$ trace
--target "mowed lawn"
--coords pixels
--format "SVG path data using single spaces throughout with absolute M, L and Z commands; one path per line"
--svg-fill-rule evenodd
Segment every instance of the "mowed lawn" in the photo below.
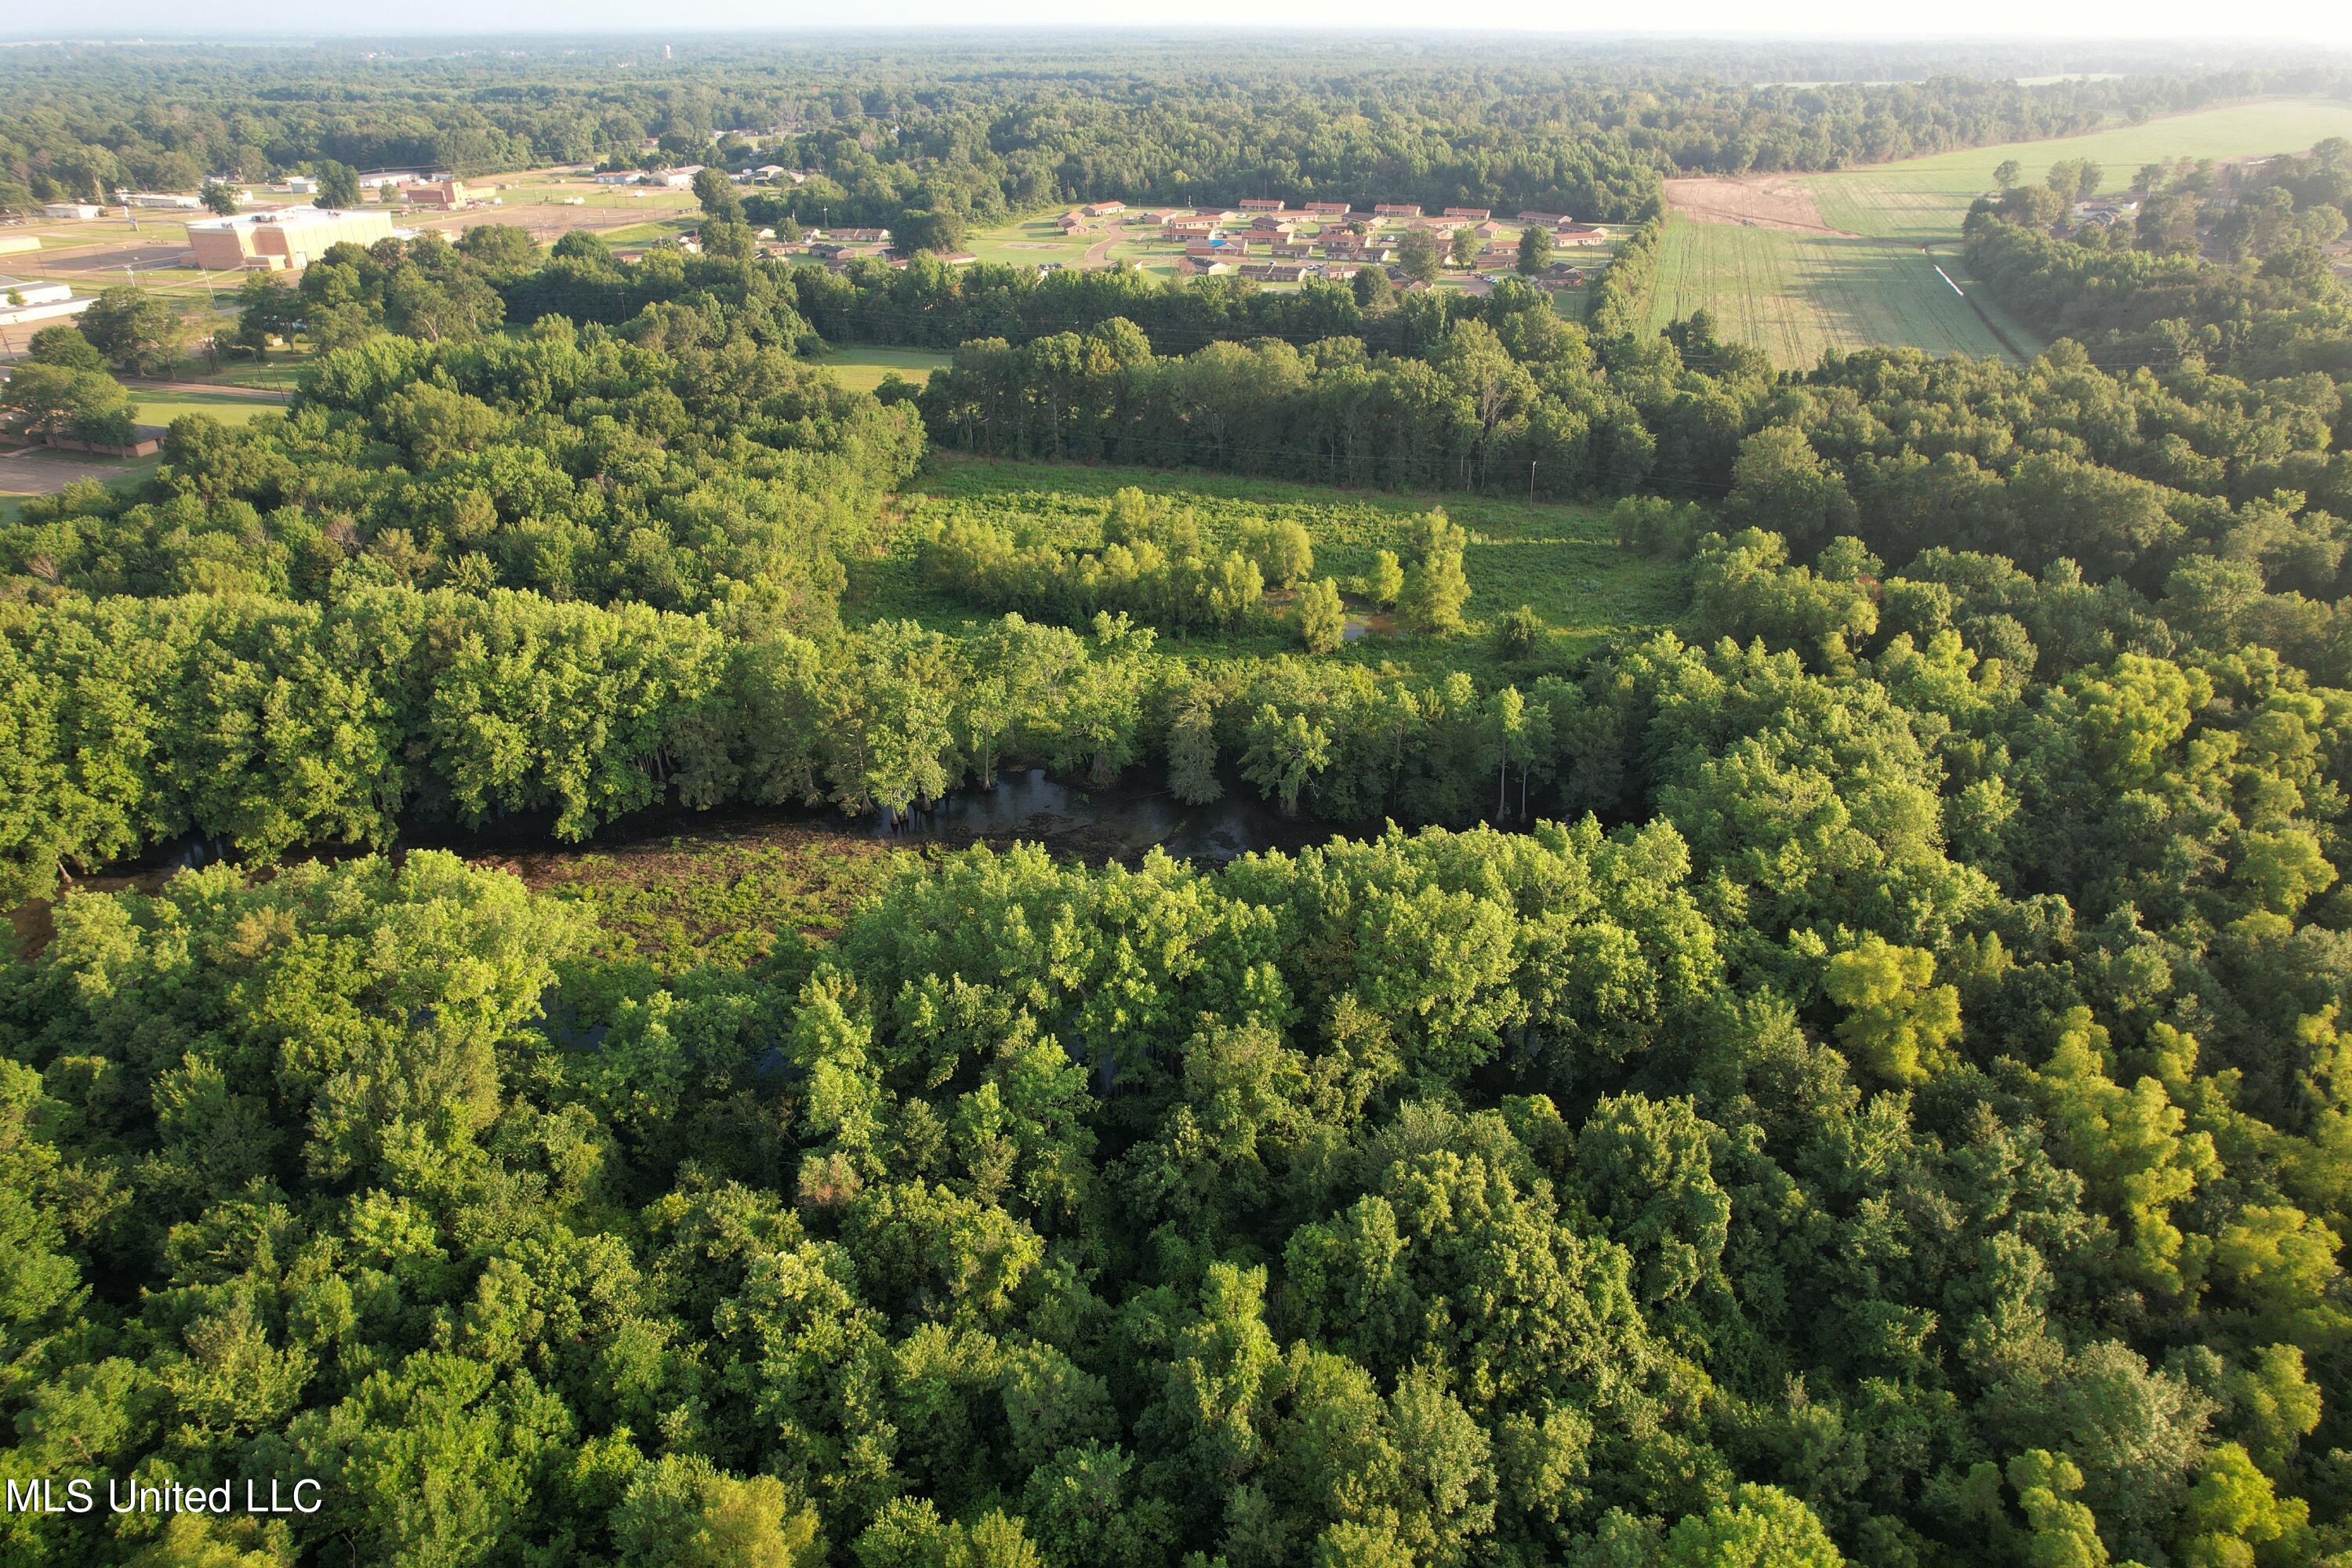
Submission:
M 1973 149 L 1805 178 L 1825 224 L 1851 233 L 1921 242 L 1957 237 L 1968 208 L 1976 197 L 1995 189 L 1993 170 L 2013 157 L 2028 181 L 2039 181 L 2058 162 L 2085 157 L 2102 165 L 2107 190 L 2123 191 L 2142 164 L 2189 158 L 2223 159 L 2302 152 L 2329 136 L 2352 136 L 2352 101 L 2279 99 L 2187 114 L 2081 136 Z
M 1704 308 L 1713 312 L 1721 337 L 1761 348 L 1781 367 L 1811 367 L 1824 352 L 1848 352 L 1874 345 L 1916 346 L 1935 353 L 2003 354 L 2004 345 L 1973 308 L 1936 269 L 1939 264 L 1964 290 L 1972 286 L 1957 254 L 1927 255 L 1909 244 L 1699 222 L 1678 215 L 1670 220 L 1661 251 L 1652 305 L 1652 320 L 1659 326 Z M 2023 353 L 2037 352 L 2040 342 L 1985 299 L 2014 344 Z
M 151 391 L 133 386 L 128 390 L 136 420 L 142 425 L 166 426 L 183 416 L 198 414 L 208 416 L 226 424 L 241 424 L 266 414 L 283 414 L 286 405 L 279 399 L 195 391 Z
M 882 556 L 855 568 L 849 612 L 854 620 L 908 616 L 945 630 L 960 630 L 995 618 L 994 613 L 929 589 L 919 580 L 917 542 L 927 524 L 956 516 L 981 518 L 1036 541 L 1096 547 L 1109 496 L 1128 484 L 1191 510 L 1208 540 L 1236 547 L 1251 524 L 1295 519 L 1314 539 L 1315 574 L 1348 581 L 1370 570 L 1381 548 L 1404 553 L 1417 521 L 1438 505 L 1469 534 L 1464 564 L 1474 591 L 1465 614 L 1481 624 L 1525 603 L 1551 632 L 1549 651 L 1559 658 L 1580 654 L 1607 640 L 1669 623 L 1683 608 L 1681 566 L 1621 549 L 1609 528 L 1606 505 L 1536 503 L 1469 494 L 1405 495 L 1184 471 L 939 457 L 903 492 L 903 516 Z M 1484 670 L 1492 659 L 1486 638 L 1476 635 L 1447 640 L 1376 635 L 1350 644 L 1336 657 L 1402 665 L 1429 674 L 1456 668 Z M 1175 644 L 1194 658 L 1249 657 L 1295 651 L 1295 638 L 1284 626 L 1237 637 L 1194 637 Z
M 878 387 L 887 375 L 893 374 L 918 384 L 927 382 L 932 371 L 949 364 L 953 357 L 949 352 L 906 348 L 852 346 L 831 352 L 812 363 L 830 372 L 850 390 L 871 392 Z
M 1067 237 L 1060 233 L 1057 216 L 970 231 L 963 239 L 963 248 L 987 263 L 1031 267 L 1042 262 L 1058 262 L 1069 267 L 1079 263 L 1092 246 L 1108 237 L 1106 229 L 1084 230 Z

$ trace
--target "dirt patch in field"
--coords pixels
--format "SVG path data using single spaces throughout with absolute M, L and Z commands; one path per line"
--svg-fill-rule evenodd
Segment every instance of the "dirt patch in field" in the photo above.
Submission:
M 1057 251 L 1066 248 L 1064 245 L 1049 242 L 1031 242 L 1009 241 L 1004 243 L 1004 248 L 1011 250 Z
M 47 496 L 60 493 L 68 485 L 82 479 L 114 480 L 139 471 L 122 460 L 91 458 L 40 447 L 0 447 L 0 496 Z
M 1664 182 L 1668 201 L 1673 209 L 1696 221 L 1858 238 L 1823 223 L 1811 191 L 1786 174 L 1754 176 L 1671 179 Z

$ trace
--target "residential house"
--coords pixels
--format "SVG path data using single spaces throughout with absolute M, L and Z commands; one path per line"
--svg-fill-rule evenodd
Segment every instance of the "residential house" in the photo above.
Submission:
M 1372 209 L 1374 216 L 1381 218 L 1419 218 L 1423 216 L 1423 209 L 1418 205 L 1389 204 L 1379 204 Z
M 1228 258 L 1248 254 L 1250 243 L 1245 239 L 1236 237 L 1187 241 L 1184 254 L 1196 257 L 1206 256 Z
M 1284 201 L 1275 198 L 1244 198 L 1238 204 L 1241 210 L 1247 212 L 1259 212 L 1278 213 L 1284 209 Z
M 1337 261 L 1327 261 L 1315 269 L 1327 280 L 1339 282 L 1350 280 L 1361 268 L 1360 265 L 1355 262 Z
M 1349 204 L 1342 202 L 1308 202 L 1304 209 L 1311 215 L 1326 217 L 1344 217 L 1349 210 Z
M 1116 201 L 1108 201 L 1087 205 L 1083 210 L 1086 216 L 1092 217 L 1104 217 L 1123 215 L 1126 210 L 1125 203 Z
M 1294 284 L 1303 282 L 1313 271 L 1307 265 L 1295 263 L 1269 262 L 1245 265 L 1239 269 L 1242 277 L 1259 282 Z
M 1492 213 L 1490 208 L 1461 207 L 1450 206 L 1443 209 L 1442 216 L 1446 218 L 1476 222 L 1484 222 L 1491 218 Z
M 1571 221 L 1570 215 L 1523 211 L 1517 215 L 1515 221 L 1524 227 L 1555 228 L 1566 225 Z
M 835 242 L 856 245 L 887 245 L 892 237 L 890 229 L 879 227 L 828 227 L 822 232 L 825 237 Z
M 1195 277 L 1231 274 L 1235 270 L 1236 262 L 1221 255 L 1199 256 L 1188 254 L 1178 260 L 1177 270 L 1179 277 Z
M 1268 246 L 1267 254 L 1276 259 L 1295 260 L 1307 259 L 1313 253 L 1313 246 L 1306 240 L 1292 238 L 1277 240 Z
M 1075 209 L 1061 215 L 1057 221 L 1060 231 L 1066 236 L 1078 231 L 1087 226 L 1086 219 L 1082 213 Z
M 1556 243 L 1564 245 L 1587 246 L 1606 243 L 1607 232 L 1600 226 L 1587 223 L 1569 223 L 1561 226 L 1555 235 Z

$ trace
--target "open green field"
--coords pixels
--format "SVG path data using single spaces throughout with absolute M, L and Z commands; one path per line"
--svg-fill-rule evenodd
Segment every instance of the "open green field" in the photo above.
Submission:
M 1622 550 L 1610 531 L 1603 507 L 1521 501 L 1465 494 L 1401 495 L 1190 472 L 970 458 L 941 454 L 905 489 L 903 514 L 881 557 L 856 568 L 846 611 L 854 621 L 907 616 L 948 631 L 976 625 L 994 616 L 925 588 L 919 579 L 916 544 L 928 522 L 958 514 L 1013 525 L 1036 539 L 1069 545 L 1095 545 L 1110 495 L 1127 484 L 1192 509 L 1205 536 L 1237 545 L 1251 524 L 1293 519 L 1306 527 L 1314 542 L 1316 575 L 1348 581 L 1370 569 L 1380 549 L 1402 551 L 1418 518 L 1438 505 L 1470 535 L 1465 563 L 1472 586 L 1472 634 L 1448 641 L 1371 634 L 1331 656 L 1436 673 L 1455 668 L 1484 670 L 1492 658 L 1475 624 L 1526 603 L 1551 630 L 1551 655 L 1566 659 L 1613 637 L 1664 624 L 1681 612 L 1680 566 Z M 1286 626 L 1243 636 L 1170 644 L 1202 658 L 1264 656 L 1297 650 Z
M 145 390 L 134 386 L 129 391 L 139 424 L 167 426 L 173 420 L 191 414 L 202 414 L 228 424 L 243 424 L 263 414 L 282 413 L 285 405 L 278 400 L 220 393 Z
M 2276 99 L 2168 118 L 2081 136 L 1968 150 L 1804 178 L 1825 225 L 1850 233 L 1921 242 L 1957 237 L 1970 202 L 1995 188 L 1992 171 L 2006 159 L 2017 159 L 2028 182 L 2040 180 L 2053 163 L 2086 157 L 2102 165 L 2110 190 L 2122 190 L 2142 164 L 2189 158 L 2225 159 L 2303 151 L 2330 136 L 2352 136 L 2352 101 Z
M 986 263 L 1018 266 L 1057 261 L 1066 266 L 1076 266 L 1092 246 L 1106 237 L 1105 231 L 1094 230 L 1066 237 L 1059 231 L 1058 215 L 968 232 L 962 247 Z
M 1859 169 L 1783 179 L 1776 199 L 1760 195 L 1757 211 L 1793 223 L 1820 222 L 1821 232 L 1700 220 L 1679 211 L 1670 220 L 1660 258 L 1651 319 L 1661 324 L 1703 307 L 1714 313 L 1725 337 L 1762 347 L 1781 366 L 1810 366 L 1822 353 L 1885 344 L 1979 355 L 2040 351 L 2041 341 L 1972 283 L 1956 245 L 1969 205 L 1994 187 L 1993 169 L 2014 157 L 2032 182 L 2060 161 L 2087 157 L 2103 165 L 2110 189 L 2123 189 L 2141 164 L 2183 158 L 2233 158 L 2305 150 L 2328 136 L 2352 135 L 2352 101 L 2278 100 L 2233 106 L 2075 137 L 1974 149 Z M 1969 297 L 1962 298 L 1935 270 L 1939 266 Z
M 1937 353 L 2003 354 L 2004 343 L 1936 268 L 1939 266 L 1965 290 L 1973 285 L 1955 247 L 1931 257 L 1916 247 L 1848 236 L 1817 235 L 1700 222 L 1678 215 L 1670 221 L 1661 250 L 1651 317 L 1658 326 L 1703 308 L 1714 312 L 1721 337 L 1761 348 L 1782 366 L 1810 366 L 1825 352 L 1850 352 L 1875 344 L 1915 346 Z M 2021 353 L 2037 353 L 2041 342 L 1986 296 L 1976 296 Z
M 835 351 L 812 362 L 831 372 L 843 384 L 855 391 L 873 391 L 892 373 L 911 383 L 926 383 L 931 372 L 950 363 L 953 354 L 945 352 L 907 348 L 853 346 Z

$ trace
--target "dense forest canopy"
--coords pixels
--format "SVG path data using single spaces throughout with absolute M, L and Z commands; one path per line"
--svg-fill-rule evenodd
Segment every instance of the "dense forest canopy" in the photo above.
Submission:
M 1655 222 L 1629 239 L 1581 324 L 1512 283 L 1479 299 L 940 264 L 821 268 L 763 258 L 717 213 L 696 257 L 497 228 L 332 250 L 299 280 L 248 283 L 234 342 L 310 353 L 282 415 L 175 420 L 151 479 L 28 501 L 0 530 L 0 897 L 45 899 L 0 981 L 0 1479 L 320 1482 L 320 1511 L 280 1518 L 0 1512 L 0 1561 L 250 1568 L 333 1563 L 977 1568 L 2297 1568 L 2352 1563 L 2352 304 L 2300 221 L 2344 199 L 2342 153 L 2322 146 L 2226 187 L 2157 169 L 2136 225 L 2072 232 L 2025 189 L 1980 203 L 1966 240 L 1977 276 L 2057 342 L 2016 365 L 1873 349 L 1785 374 L 1701 317 L 1649 327 Z M 593 905 L 403 839 L 497 824 L 575 843 L 645 807 L 779 806 L 891 820 L 1019 764 L 1091 788 L 1144 777 L 1192 804 L 1246 790 L 1330 839 L 1216 865 L 1058 861 L 1034 847 L 879 858 L 858 897 L 824 921 L 752 910 L 754 945 L 640 947 Z M 1174 44 L 1054 83 L 950 55 L 820 92 L 748 85 L 761 52 L 705 44 L 608 88 L 594 65 L 412 60 L 416 121 L 538 139 L 520 116 L 615 104 L 617 141 L 790 112 L 805 152 L 897 202 L 1055 199 L 1173 166 L 1147 137 L 1077 154 L 1119 103 L 1164 98 Z M 2034 89 L 1693 89 L 1686 121 L 1609 118 L 1683 65 L 1282 43 L 1365 108 L 1446 131 L 1499 85 L 1554 71 L 1556 96 L 1451 145 L 1550 147 L 1563 123 L 1651 182 L 1730 116 L 1849 158 L 1885 116 L 1911 147 L 2144 110 L 2219 77 Z M 1460 518 L 1496 493 L 1608 519 L 1611 554 L 1673 576 L 1674 616 L 1566 654 Z M 1035 517 L 906 504 L 921 465 L 960 456 L 1255 476 L 1352 490 L 1270 521 L 1139 483 Z M 159 108 L 251 70 L 204 55 L 101 58 L 75 108 L 62 56 L 0 61 L 9 123 L 94 128 L 112 157 L 212 132 Z M 115 297 L 92 329 L 49 328 L 7 405 L 121 416 L 137 300 Z M 388 97 L 256 94 L 233 145 L 381 133 Z M 929 384 L 852 394 L 803 356 L 852 341 L 951 349 Z M 163 846 L 232 860 L 121 894 L 64 885 Z M 2163 197 L 2251 204 L 2242 230 L 2182 246 Z M 1305 87 L 1256 93 L 1274 126 L 1329 117 Z M 1338 546 L 1340 503 L 1395 493 L 1375 532 Z M 1386 654 L 1342 647 L 1350 612 L 1383 621 Z M 1255 180 L 1236 141 L 1188 175 Z M 813 81 L 859 56 L 796 55 Z M 1259 88 L 1244 61 L 1201 92 Z

